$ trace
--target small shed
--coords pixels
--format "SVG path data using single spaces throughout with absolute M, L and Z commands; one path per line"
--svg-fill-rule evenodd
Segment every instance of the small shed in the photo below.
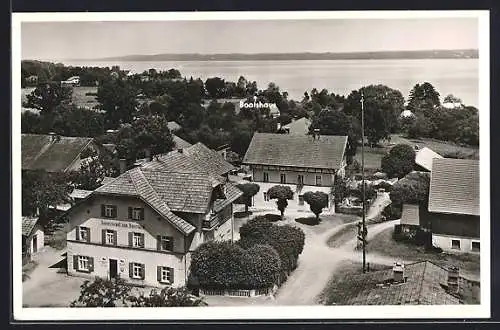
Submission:
M 39 251 L 44 245 L 44 234 L 42 226 L 39 222 L 37 217 L 22 217 L 22 240 L 23 264 L 25 260 L 31 260 L 31 257 Z

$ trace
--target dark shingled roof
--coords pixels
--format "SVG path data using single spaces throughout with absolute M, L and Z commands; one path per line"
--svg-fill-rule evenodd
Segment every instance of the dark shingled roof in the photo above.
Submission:
M 479 206 L 479 190 L 480 186 L 479 167 L 479 160 L 458 159 L 443 158 L 441 159 L 434 159 L 432 168 L 429 195 L 429 205 L 428 209 L 430 212 L 456 214 L 472 215 L 479 216 L 480 209 Z
M 223 156 L 199 142 L 190 147 L 185 149 L 184 153 L 204 167 L 208 167 L 207 169 L 209 173 L 213 173 L 219 175 L 224 175 L 233 170 L 235 170 L 235 167 L 224 159 Z
M 38 220 L 38 218 L 34 217 L 24 217 L 23 215 L 22 220 L 22 235 L 27 237 L 28 236 L 32 233 L 33 229 L 35 226 Z
M 179 230 L 186 235 L 195 230 L 195 227 L 188 222 L 174 214 L 168 206 L 165 200 L 163 200 L 151 184 L 142 171 L 141 167 L 137 167 L 130 170 L 121 175 L 113 181 L 96 189 L 93 194 L 116 194 L 130 196 L 136 196 L 140 198 L 154 209 Z
M 330 136 L 324 135 L 315 139 L 311 136 L 292 135 L 284 134 L 255 133 L 243 160 L 243 164 L 254 164 L 313 168 L 334 169 L 339 169 L 342 160 L 344 156 L 347 143 L 347 136 Z
M 176 148 L 183 148 L 181 149 L 187 148 L 193 145 L 192 144 L 175 135 L 172 135 L 174 143 Z
M 78 158 L 80 154 L 93 140 L 92 138 L 76 137 L 69 137 L 61 136 L 54 141 L 52 135 L 22 134 L 22 143 L 21 147 L 22 155 L 22 170 L 44 170 L 48 172 L 64 172 Z
M 397 284 L 389 284 L 394 270 L 390 269 L 370 272 L 363 274 L 349 276 L 345 278 L 334 287 L 331 293 L 335 303 L 341 305 L 445 305 L 460 304 L 460 299 L 448 293 L 444 287 L 447 283 L 447 270 L 429 261 L 423 261 L 405 265 L 405 272 L 406 282 Z

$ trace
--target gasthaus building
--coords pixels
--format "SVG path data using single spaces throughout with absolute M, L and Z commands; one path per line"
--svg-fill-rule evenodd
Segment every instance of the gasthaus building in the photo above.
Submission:
M 75 205 L 67 213 L 71 226 L 67 236 L 68 273 L 73 276 L 112 278 L 120 277 L 132 284 L 143 286 L 161 287 L 166 285 L 177 286 L 185 286 L 188 276 L 191 254 L 201 243 L 212 240 L 231 240 L 233 232 L 233 216 L 232 203 L 243 193 L 227 180 L 227 174 L 234 168 L 214 151 L 201 144 L 197 144 L 190 147 L 174 151 L 125 172 L 113 181 L 98 188 L 82 201 Z

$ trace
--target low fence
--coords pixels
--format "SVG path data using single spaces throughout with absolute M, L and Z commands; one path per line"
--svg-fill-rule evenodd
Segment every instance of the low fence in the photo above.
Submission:
M 265 288 L 245 290 L 241 289 L 201 289 L 201 287 L 199 291 L 200 295 L 213 296 L 226 296 L 249 297 L 254 297 L 258 296 L 267 295 L 273 292 L 274 288 Z

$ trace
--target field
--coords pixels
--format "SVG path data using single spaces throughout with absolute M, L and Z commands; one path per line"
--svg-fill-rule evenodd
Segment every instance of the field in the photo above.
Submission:
M 97 105 L 98 103 L 95 96 L 89 96 L 85 93 L 97 93 L 97 87 L 73 87 L 73 94 L 72 99 L 73 103 L 80 107 L 88 108 L 90 109 Z M 22 102 L 26 102 L 26 95 L 32 92 L 35 88 L 22 88 L 21 93 Z M 22 106 L 22 111 L 29 110 L 23 107 Z
M 365 169 L 374 171 L 380 169 L 381 160 L 388 151 L 396 144 L 408 144 L 412 146 L 416 145 L 420 148 L 427 147 L 441 155 L 445 155 L 450 153 L 459 152 L 469 155 L 470 154 L 474 154 L 478 159 L 479 155 L 479 149 L 476 147 L 466 147 L 457 145 L 451 142 L 439 141 L 425 138 L 416 140 L 414 139 L 407 139 L 399 134 L 392 134 L 390 143 L 385 142 L 381 147 L 365 147 Z M 359 146 L 355 158 L 361 165 L 361 149 Z

